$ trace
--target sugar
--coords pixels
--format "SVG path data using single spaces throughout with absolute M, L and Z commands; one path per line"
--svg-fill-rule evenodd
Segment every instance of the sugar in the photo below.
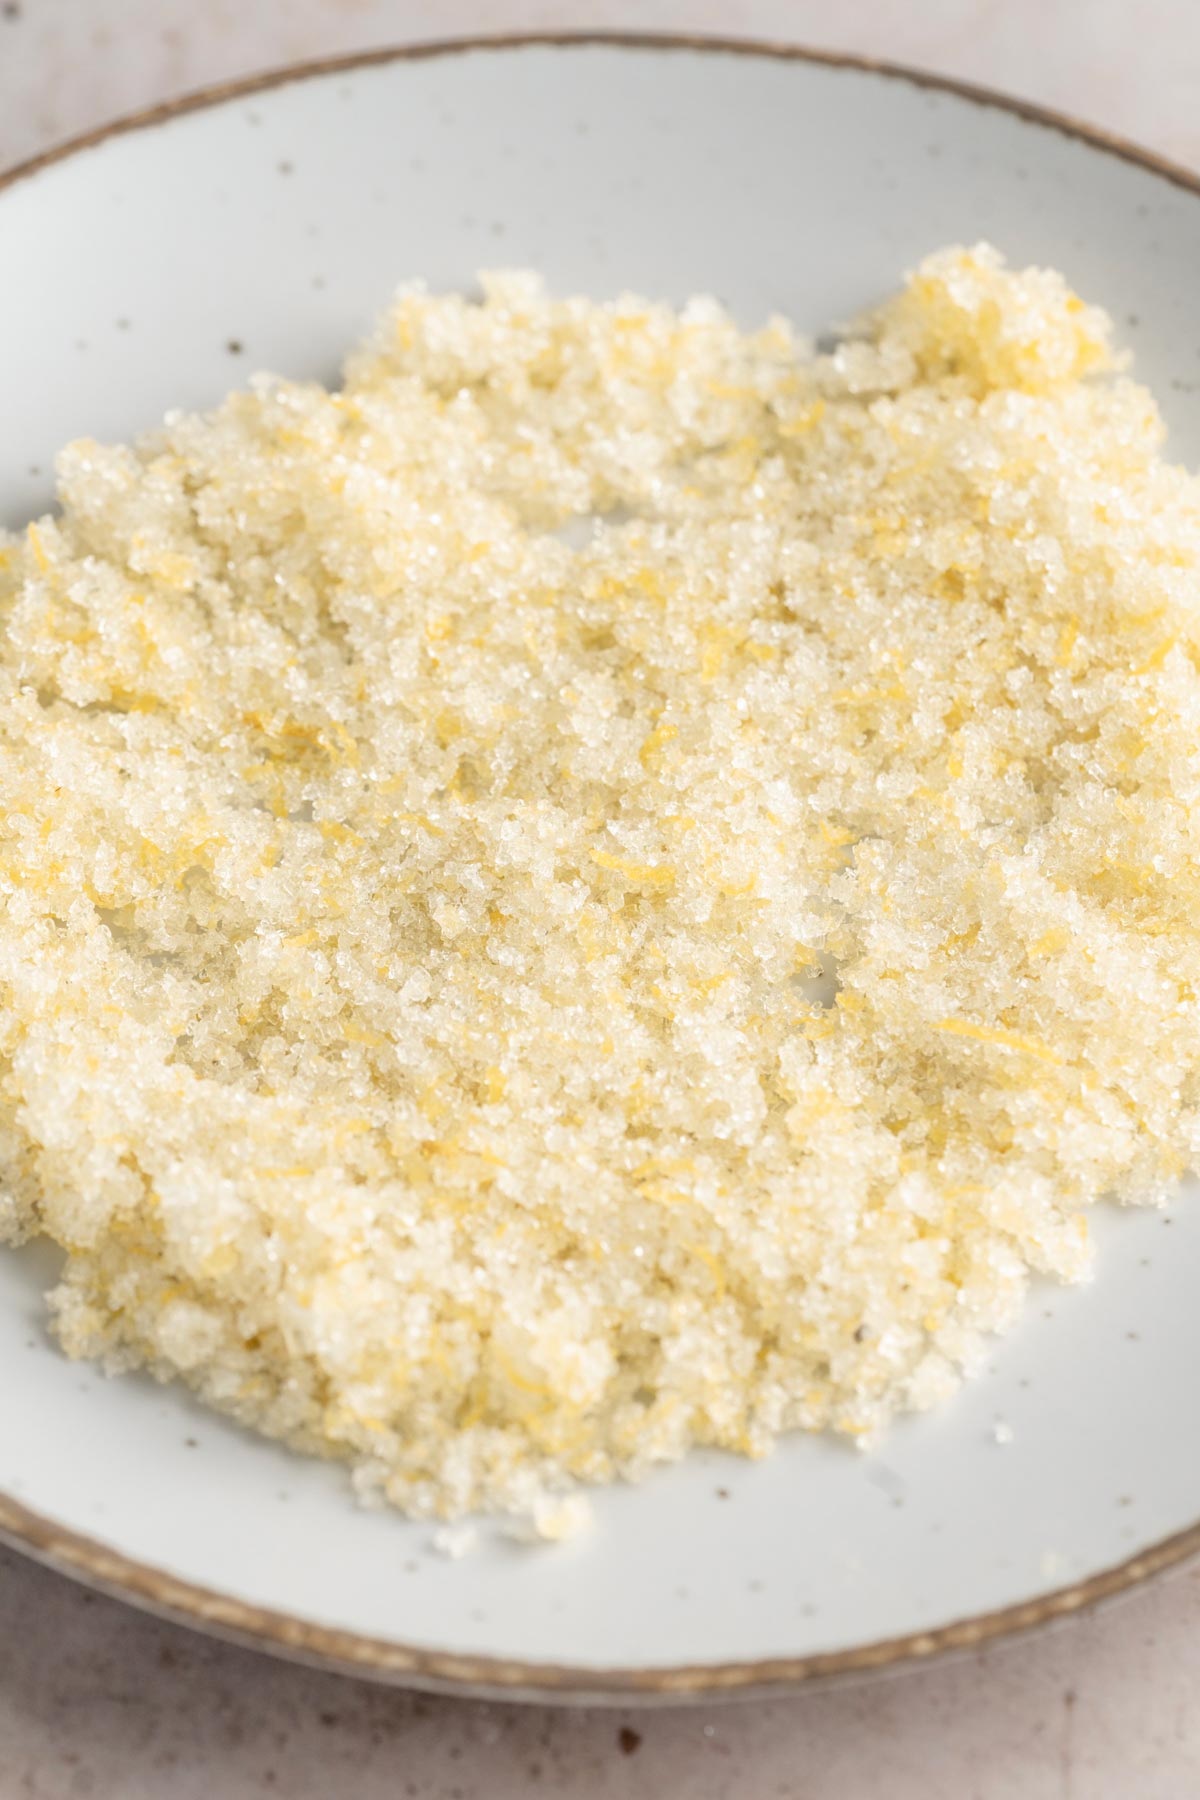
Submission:
M 432 1547 L 440 1555 L 452 1560 L 459 1560 L 472 1554 L 479 1546 L 479 1534 L 477 1528 L 469 1524 L 457 1523 L 440 1526 L 433 1536 Z
M 353 1464 L 356 1488 L 423 1517 L 492 1509 L 571 1528 L 570 1486 L 639 1475 L 701 1443 L 761 1456 L 782 1430 L 828 1428 L 867 1443 L 897 1411 L 939 1404 L 1021 1309 L 1031 1271 L 1077 1281 L 1090 1267 L 1085 1207 L 1100 1193 L 1156 1200 L 1186 1166 L 1198 1137 L 1200 945 L 1200 487 L 1161 459 L 1162 428 L 1150 397 L 1113 369 L 1106 322 L 1047 271 L 1010 272 L 988 248 L 940 253 L 833 355 L 813 359 L 781 320 L 746 335 L 715 306 L 550 300 L 532 275 L 489 277 L 484 304 L 406 291 L 336 391 L 263 377 L 208 416 L 178 415 L 133 448 L 72 444 L 59 459 L 60 512 L 1 542 L 0 1231 L 47 1233 L 69 1253 L 51 1306 L 68 1351 L 177 1377 L 248 1426 Z

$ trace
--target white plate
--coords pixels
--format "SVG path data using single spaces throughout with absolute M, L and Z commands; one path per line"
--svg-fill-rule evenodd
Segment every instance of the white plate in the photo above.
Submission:
M 986 236 L 1017 261 L 1048 261 L 1112 311 L 1167 412 L 1178 453 L 1200 461 L 1200 190 L 1183 175 L 1000 102 L 899 73 L 729 47 L 591 41 L 374 58 L 207 97 L 32 166 L 0 191 L 4 284 L 0 308 L 0 517 L 15 525 L 48 501 L 52 453 L 74 434 L 124 438 L 175 406 L 206 406 L 256 366 L 326 376 L 404 276 L 461 288 L 485 265 L 533 265 L 560 291 L 718 292 L 747 324 L 779 309 L 816 331 L 885 293 L 928 248 Z M 1111 1211 L 1099 1219 L 1100 1277 L 1086 1291 L 1037 1291 L 1021 1329 L 996 1349 L 993 1369 L 941 1414 L 901 1424 L 873 1456 L 798 1437 L 762 1466 L 701 1455 L 637 1488 L 601 1493 L 596 1531 L 564 1549 L 491 1546 L 457 1563 L 430 1554 L 430 1528 L 356 1508 L 341 1470 L 303 1461 L 199 1411 L 183 1392 L 66 1363 L 45 1335 L 42 1295 L 54 1265 L 44 1248 L 0 1255 L 0 1525 L 13 1542 L 132 1598 L 283 1650 L 424 1684 L 598 1695 L 739 1689 L 897 1661 L 1056 1616 L 1200 1545 L 1194 1372 L 1200 1360 L 1200 1206 L 1182 1203 L 1175 1217 Z

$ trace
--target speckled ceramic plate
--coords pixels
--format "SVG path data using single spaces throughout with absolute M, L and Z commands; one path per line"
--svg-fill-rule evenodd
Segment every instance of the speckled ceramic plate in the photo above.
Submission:
M 203 407 L 260 364 L 294 375 L 326 375 L 404 276 L 460 287 L 484 264 L 534 264 L 562 291 L 718 292 L 747 324 L 776 308 L 816 331 L 878 297 L 929 247 L 987 236 L 1017 260 L 1049 261 L 1112 311 L 1167 412 L 1179 453 L 1200 461 L 1200 191 L 1190 178 L 1066 123 L 914 75 L 783 51 L 643 40 L 456 46 L 286 74 L 149 115 L 36 163 L 0 184 L 0 516 L 16 525 L 47 501 L 53 451 L 74 434 L 125 437 L 174 406 Z M 875 1455 L 798 1437 L 761 1466 L 701 1455 L 645 1484 L 600 1494 L 595 1532 L 562 1549 L 493 1544 L 458 1562 L 431 1553 L 429 1528 L 358 1509 L 338 1468 L 305 1462 L 199 1411 L 183 1392 L 68 1364 L 46 1336 L 43 1297 L 55 1260 L 39 1246 L 0 1255 L 0 1527 L 10 1540 L 72 1573 L 197 1624 L 385 1679 L 500 1691 L 622 1697 L 741 1690 L 902 1662 L 1060 1616 L 1200 1547 L 1195 1371 L 1200 1362 L 1200 1207 L 1183 1196 L 1171 1215 L 1099 1209 L 1100 1275 L 1085 1291 L 1040 1290 L 987 1373 L 939 1415 L 901 1423 Z

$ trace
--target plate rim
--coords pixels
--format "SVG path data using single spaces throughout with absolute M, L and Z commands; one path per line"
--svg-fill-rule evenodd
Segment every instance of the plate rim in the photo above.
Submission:
M 750 1696 L 901 1669 L 1032 1631 L 1126 1592 L 1200 1554 L 1200 1520 L 1127 1558 L 1049 1593 L 917 1632 L 802 1656 L 640 1668 L 515 1660 L 486 1654 L 447 1651 L 348 1630 L 265 1607 L 184 1579 L 29 1509 L 11 1493 L 0 1489 L 0 1542 L 67 1577 L 171 1621 L 263 1652 L 346 1675 L 464 1696 L 627 1705 Z M 0 173 L 0 194 L 111 139 L 168 124 L 184 116 L 288 85 L 403 61 L 418 62 L 471 52 L 602 48 L 659 53 L 677 51 L 784 61 L 874 75 L 1006 113 L 1117 158 L 1200 197 L 1200 174 L 1129 139 L 1071 115 L 970 81 L 869 55 L 811 48 L 783 40 L 701 33 L 587 29 L 464 35 L 304 60 L 191 90 L 73 136 Z

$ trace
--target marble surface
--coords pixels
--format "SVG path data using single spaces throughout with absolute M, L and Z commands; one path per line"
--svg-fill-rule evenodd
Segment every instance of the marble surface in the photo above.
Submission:
M 663 1800 L 1091 1800 L 1189 1800 L 1200 1787 L 1200 1567 L 1036 1639 L 856 1688 L 716 1709 L 615 1713 L 468 1704 L 391 1692 L 282 1664 L 161 1624 L 0 1551 L 0 1798 L 118 1800 L 243 1800 L 270 1793 L 308 1800 L 348 1792 L 367 1800 L 498 1800 L 541 1794 L 565 1800 L 652 1796 Z M 0 0 L 0 168 L 109 117 L 195 87 L 283 62 L 418 38 L 563 25 L 684 29 L 780 38 L 906 60 L 1023 94 L 1139 139 L 1182 162 L 1200 165 L 1200 9 L 1184 0 L 964 0 L 864 0 L 839 8 L 810 0 L 262 0 Z

